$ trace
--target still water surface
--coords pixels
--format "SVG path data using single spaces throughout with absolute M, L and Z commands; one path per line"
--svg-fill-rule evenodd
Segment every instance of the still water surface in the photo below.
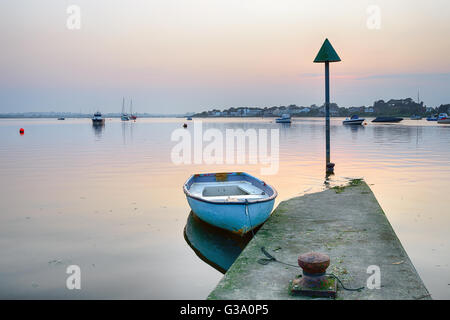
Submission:
M 184 236 L 184 229 L 196 233 L 195 242 L 212 244 L 204 250 L 213 254 L 226 250 L 195 221 L 186 227 L 190 211 L 182 191 L 182 184 L 194 172 L 246 171 L 261 178 L 259 165 L 174 165 L 169 154 L 176 143 L 170 140 L 172 132 L 184 123 L 185 119 L 140 119 L 136 122 L 123 123 L 116 119 L 107 119 L 105 127 L 95 128 L 88 119 L 58 121 L 54 119 L 26 119 L 22 120 L 0 120 L 0 298 L 69 299 L 73 298 L 200 299 L 204 299 L 223 276 L 217 263 L 205 263 Z M 399 124 L 369 124 L 364 127 L 348 127 L 341 124 L 342 119 L 332 119 L 332 161 L 336 163 L 336 175 L 330 179 L 333 185 L 344 183 L 346 179 L 363 177 L 370 185 L 405 248 L 433 297 L 450 299 L 450 200 L 450 126 L 427 122 L 406 120 Z M 324 132 L 323 119 L 296 119 L 290 126 L 276 124 L 270 119 L 208 119 L 203 122 L 204 129 L 215 128 L 224 132 L 228 128 L 280 129 L 280 166 L 277 175 L 261 177 L 276 188 L 279 194 L 277 202 L 296 196 L 324 189 Z M 73 264 L 80 265 L 82 274 L 82 290 L 66 290 L 66 267 Z M 218 263 L 226 266 L 239 252 L 229 250 L 215 256 L 225 258 Z M 22 137 L 18 131 L 21 126 L 26 130 Z M 194 131 L 190 121 L 187 130 Z

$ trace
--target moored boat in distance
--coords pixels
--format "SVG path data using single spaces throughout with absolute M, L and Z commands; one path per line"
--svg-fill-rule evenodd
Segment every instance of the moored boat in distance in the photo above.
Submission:
M 130 101 L 130 112 L 129 119 L 131 120 L 135 120 L 137 119 L 137 115 L 135 114 L 133 114 L 132 105 L 132 98 Z
M 98 111 L 96 112 L 95 112 L 92 118 L 92 123 L 95 125 L 100 125 L 104 124 L 105 120 L 102 116 L 102 114 Z
M 281 118 L 277 118 L 276 121 L 276 123 L 291 123 L 291 118 L 290 114 L 283 114 Z
M 377 117 L 376 119 L 372 120 L 372 122 L 377 123 L 397 123 L 403 120 L 403 118 L 397 117 Z
M 410 118 L 410 120 L 421 120 L 422 118 L 422 116 L 418 115 L 412 115 Z
M 446 113 L 442 113 L 439 115 L 439 119 L 437 121 L 438 124 L 450 124 L 450 118 Z
M 220 173 L 198 174 L 193 175 L 187 180 L 183 186 L 183 190 L 186 196 L 188 202 L 194 214 L 203 221 L 220 228 L 239 234 L 244 234 L 263 224 L 269 217 L 272 211 L 277 193 L 274 188 L 262 181 L 246 173 L 233 172 L 231 173 Z
M 365 118 L 359 118 L 359 116 L 357 115 L 352 115 L 351 118 L 346 118 L 343 122 L 344 125 L 361 125 L 365 120 Z
M 122 109 L 121 120 L 124 121 L 128 121 L 130 120 L 128 115 L 125 112 L 125 100 L 123 97 Z
M 437 114 L 432 116 L 427 117 L 427 119 L 425 120 L 430 121 L 436 121 L 438 120 L 438 116 Z
M 63 117 L 61 117 L 56 120 L 65 120 L 65 118 Z

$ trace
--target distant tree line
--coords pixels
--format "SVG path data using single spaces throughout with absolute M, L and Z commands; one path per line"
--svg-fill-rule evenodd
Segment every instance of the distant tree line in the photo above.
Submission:
M 423 102 L 417 102 L 410 98 L 404 99 L 391 99 L 388 101 L 381 100 L 375 101 L 372 106 L 350 107 L 340 107 L 335 103 L 330 103 L 330 112 L 331 116 L 340 117 L 347 117 L 355 114 L 363 116 L 409 116 L 414 115 L 427 116 L 439 113 L 450 113 L 450 104 L 441 105 L 438 107 L 426 107 Z M 292 116 L 316 117 L 325 115 L 325 109 L 324 105 L 320 106 L 312 105 L 308 107 L 300 106 L 294 104 L 287 106 L 278 106 L 259 108 L 261 107 L 233 107 L 221 110 L 217 108 L 199 113 L 195 114 L 194 117 L 277 117 L 283 114 L 289 114 Z

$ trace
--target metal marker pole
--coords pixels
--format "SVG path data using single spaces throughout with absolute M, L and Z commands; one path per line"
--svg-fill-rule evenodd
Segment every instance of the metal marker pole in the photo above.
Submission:
M 330 159 L 330 97 L 329 88 L 330 84 L 329 75 L 329 62 L 325 62 L 325 101 L 326 133 L 326 166 L 331 162 Z M 327 166 L 327 170 L 328 172 L 328 168 Z
M 326 174 L 333 174 L 335 164 L 331 163 L 330 156 L 330 97 L 329 88 L 330 84 L 329 73 L 329 66 L 330 62 L 337 62 L 342 61 L 327 38 L 325 40 L 319 52 L 314 60 L 314 63 L 325 63 L 325 107 L 326 129 Z

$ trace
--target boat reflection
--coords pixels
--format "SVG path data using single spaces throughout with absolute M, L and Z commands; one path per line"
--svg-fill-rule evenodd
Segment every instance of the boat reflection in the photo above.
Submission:
M 191 212 L 188 217 L 186 225 L 184 229 L 184 237 L 189 246 L 191 247 L 198 257 L 223 274 L 227 271 L 237 258 L 251 239 L 252 235 L 248 234 L 242 237 L 210 225 L 202 221 Z
M 352 132 L 358 132 L 360 130 L 365 130 L 365 125 L 347 125 L 343 126 L 343 127 Z
M 93 123 L 92 126 L 94 133 L 97 137 L 101 137 L 104 129 L 105 128 L 105 124 L 104 122 L 102 123 Z
M 130 121 L 123 121 L 121 122 L 122 132 L 123 144 L 125 145 L 128 143 L 133 141 L 133 123 Z

